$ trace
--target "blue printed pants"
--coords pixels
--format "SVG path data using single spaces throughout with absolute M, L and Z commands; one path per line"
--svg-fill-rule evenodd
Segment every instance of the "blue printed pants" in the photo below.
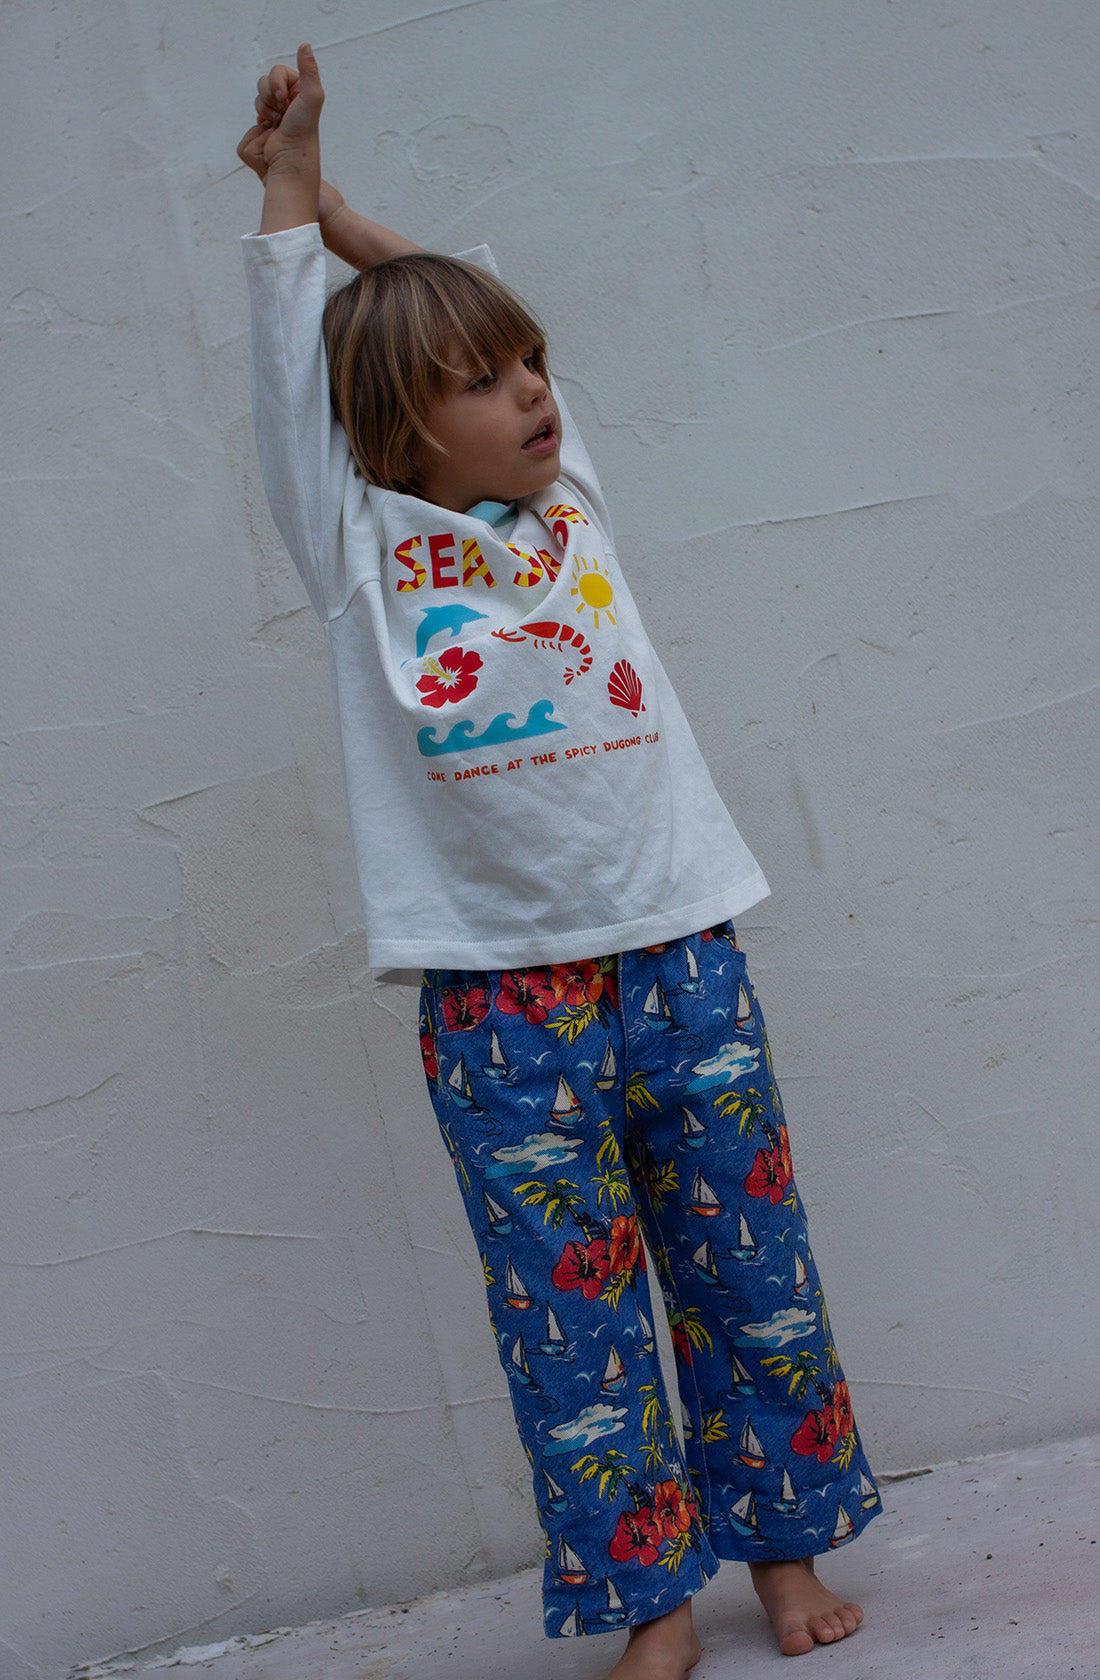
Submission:
M 723 1558 L 758 1561 L 809 1556 L 849 1541 L 880 1508 L 834 1346 L 791 1167 L 787 1134 L 763 1022 L 731 924 L 654 948 L 571 964 L 502 973 L 436 971 L 424 977 L 420 1038 L 430 1092 L 483 1260 L 490 1314 L 547 1540 L 544 1586 L 545 1626 L 551 1636 L 593 1633 L 653 1619 L 698 1590 Z M 683 1448 L 673 1427 L 655 1348 L 640 1231 L 653 1257 L 667 1312 L 679 1377 Z

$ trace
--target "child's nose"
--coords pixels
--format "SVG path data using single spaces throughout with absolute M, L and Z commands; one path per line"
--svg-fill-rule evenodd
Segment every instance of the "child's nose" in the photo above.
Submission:
M 533 402 L 541 399 L 548 391 L 549 387 L 547 381 L 538 372 L 523 365 L 524 385 L 524 393 L 527 399 Z

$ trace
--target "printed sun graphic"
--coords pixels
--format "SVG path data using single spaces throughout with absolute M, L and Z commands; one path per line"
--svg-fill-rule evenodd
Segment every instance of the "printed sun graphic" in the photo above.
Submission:
M 577 599 L 576 611 L 581 614 L 587 606 L 592 612 L 594 625 L 599 628 L 601 612 L 611 624 L 617 622 L 611 609 L 614 597 L 611 582 L 597 560 L 588 560 L 578 555 L 574 558 L 572 570 L 571 596 Z

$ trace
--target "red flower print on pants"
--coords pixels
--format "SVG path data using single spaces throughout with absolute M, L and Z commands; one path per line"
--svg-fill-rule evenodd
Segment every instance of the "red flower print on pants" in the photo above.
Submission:
M 542 1023 L 557 1001 L 546 970 L 537 969 L 526 971 L 507 971 L 502 974 L 500 989 L 496 999 L 499 1009 L 505 1014 L 523 1014 L 528 1023 L 533 1025 Z
M 574 1007 L 597 1002 L 604 989 L 604 977 L 597 961 L 587 961 L 579 963 L 554 965 L 549 972 L 549 979 L 556 999 Z
M 641 1240 L 635 1215 L 617 1215 L 612 1222 L 609 1243 L 610 1273 L 616 1276 L 626 1273 L 632 1273 L 637 1267 L 641 1258 Z
M 781 1201 L 792 1176 L 789 1150 L 781 1143 L 768 1150 L 761 1149 L 757 1151 L 753 1165 L 745 1180 L 744 1187 L 748 1195 L 759 1198 L 767 1196 L 774 1205 Z
M 465 652 L 459 647 L 453 647 L 440 654 L 427 656 L 428 672 L 418 680 L 416 686 L 421 695 L 421 704 L 439 709 L 446 703 L 460 701 L 473 691 L 478 681 L 477 674 L 483 662 L 480 656 L 472 650 Z
M 809 1412 L 791 1438 L 791 1448 L 803 1457 L 816 1456 L 821 1464 L 831 1459 L 839 1433 L 831 1404 Z
M 435 1082 L 439 1076 L 439 1070 L 434 1041 L 432 1033 L 428 1030 L 420 1033 L 419 1038 L 421 1055 L 426 1075 L 429 1081 Z
M 476 986 L 462 987 L 443 987 L 442 992 L 442 1004 L 445 1027 L 450 1031 L 464 1031 L 474 1029 L 489 1012 L 489 997 L 487 988 Z
M 650 1566 L 658 1559 L 663 1534 L 654 1521 L 652 1510 L 646 1506 L 636 1510 L 621 1513 L 615 1533 L 608 1546 L 609 1555 L 617 1562 L 626 1562 L 635 1557 L 642 1566 Z
M 843 1438 L 854 1433 L 855 1428 L 853 1408 L 847 1382 L 843 1379 L 834 1386 L 831 1401 L 831 1408 L 838 1438 Z
M 674 1480 L 657 1483 L 654 1490 L 653 1520 L 666 1539 L 673 1540 L 690 1529 L 694 1513 L 693 1502 L 686 1498 L 679 1484 Z
M 597 1238 L 585 1245 L 573 1240 L 569 1241 L 551 1275 L 551 1281 L 557 1289 L 565 1291 L 580 1288 L 585 1299 L 592 1300 L 600 1293 L 610 1273 L 611 1265 L 605 1239 Z

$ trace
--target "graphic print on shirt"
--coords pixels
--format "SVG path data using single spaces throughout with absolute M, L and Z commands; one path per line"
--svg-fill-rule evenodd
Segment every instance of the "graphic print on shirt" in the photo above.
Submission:
M 563 676 L 567 685 L 590 669 L 592 664 L 592 650 L 581 634 L 568 626 L 554 621 L 544 621 L 539 623 L 524 624 L 518 630 L 498 629 L 492 632 L 494 637 L 509 641 L 522 641 L 528 636 L 536 637 L 535 648 L 556 648 L 559 652 L 571 647 L 580 654 L 581 663 L 575 667 L 567 666 Z
M 635 718 L 646 709 L 642 699 L 642 683 L 632 665 L 627 660 L 620 660 L 613 667 L 608 682 L 608 693 L 612 704 L 623 709 L 630 711 Z
M 480 747 L 501 744 L 566 729 L 566 725 L 552 716 L 554 701 L 548 699 L 537 701 L 532 705 L 524 722 L 518 725 L 513 713 L 498 713 L 479 735 L 474 733 L 476 727 L 471 719 L 456 720 L 442 740 L 437 737 L 434 727 L 421 728 L 417 733 L 418 751 L 424 756 L 437 756 L 448 753 L 467 751 Z
M 437 635 L 446 633 L 451 636 L 460 635 L 466 624 L 488 617 L 485 613 L 480 612 L 456 602 L 440 605 L 434 605 L 422 609 L 422 621 L 416 636 L 416 655 L 419 659 L 424 655 L 431 640 Z
M 421 704 L 437 708 L 448 702 L 458 702 L 474 691 L 478 682 L 477 673 L 484 663 L 474 650 L 464 651 L 456 645 L 438 656 L 424 655 L 425 674 L 415 684 L 421 696 Z
M 594 627 L 599 628 L 601 611 L 612 626 L 617 622 L 611 608 L 614 602 L 614 591 L 606 571 L 600 567 L 598 560 L 576 555 L 573 562 L 570 595 L 578 598 L 575 610 L 580 615 L 586 607 L 592 612 Z
M 608 706 L 627 711 L 636 720 L 646 709 L 642 678 L 629 658 L 615 656 L 627 650 L 638 659 L 630 618 L 619 620 L 616 561 L 600 530 L 577 505 L 548 499 L 544 510 L 533 504 L 520 513 L 514 541 L 506 542 L 491 529 L 475 537 L 452 531 L 392 532 L 388 546 L 395 566 L 389 577 L 395 603 L 417 595 L 391 624 L 405 620 L 408 654 L 397 663 L 414 690 L 402 702 L 440 713 L 455 707 L 459 715 L 442 727 L 426 725 L 415 730 L 420 758 L 473 753 L 580 727 L 596 738 L 608 727 L 599 714 Z M 567 689 L 598 668 L 598 640 L 609 637 L 603 704 L 589 691 L 588 703 L 564 708 L 546 694 L 546 654 L 560 657 L 557 680 Z M 530 590 L 536 610 L 523 613 L 523 598 Z M 555 554 L 544 546 L 546 532 L 552 535 Z M 450 591 L 472 591 L 458 601 Z

